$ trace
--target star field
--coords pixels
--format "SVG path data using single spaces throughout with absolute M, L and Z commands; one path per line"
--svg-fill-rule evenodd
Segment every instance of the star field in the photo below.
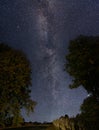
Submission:
M 32 77 L 31 98 L 38 103 L 33 114 L 32 112 L 29 117 L 26 115 L 24 109 L 22 112 L 26 121 L 51 121 L 63 115 L 68 114 L 69 116 L 73 116 L 79 113 L 79 109 L 81 104 L 83 100 L 87 95 L 86 91 L 81 87 L 77 89 L 72 90 L 68 88 L 70 81 L 71 83 L 71 78 L 64 70 L 65 55 L 68 51 L 68 45 L 70 40 L 76 37 L 81 34 L 88 35 L 99 35 L 99 1 L 97 0 L 67 0 L 0 0 L 0 41 L 8 44 L 13 47 L 24 51 L 27 55 L 31 63 L 32 69 Z

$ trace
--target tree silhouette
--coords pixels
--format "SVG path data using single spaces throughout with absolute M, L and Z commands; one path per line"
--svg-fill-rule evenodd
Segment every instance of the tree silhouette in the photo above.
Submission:
M 71 41 L 70 40 L 69 48 L 69 52 L 66 56 L 66 60 L 65 69 L 73 78 L 72 83 L 70 86 L 70 88 L 75 88 L 80 86 L 81 85 L 86 89 L 88 93 L 90 93 L 96 97 L 99 98 L 99 37 L 87 36 L 80 36 L 75 39 Z
M 36 102 L 32 101 L 30 97 L 31 88 L 30 90 L 31 82 L 31 68 L 30 63 L 26 56 L 23 52 L 12 48 L 5 44 L 0 44 L 0 124 L 4 126 L 8 121 L 14 125 L 18 125 L 21 121 L 22 123 L 21 109 L 24 108 L 29 112 L 34 110 L 34 105 L 35 107 Z

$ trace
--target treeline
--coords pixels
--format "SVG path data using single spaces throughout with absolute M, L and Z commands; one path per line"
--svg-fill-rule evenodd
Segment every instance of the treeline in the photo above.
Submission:
M 70 41 L 70 43 L 68 49 L 68 53 L 66 56 L 65 71 L 69 73 L 72 78 L 72 83 L 70 84 L 70 88 L 76 88 L 80 86 L 81 86 L 87 91 L 89 96 L 85 99 L 80 109 L 81 113 L 79 114 L 73 119 L 77 124 L 81 124 L 83 126 L 84 130 L 98 130 L 99 128 L 99 36 L 95 37 L 91 36 L 80 36 L 75 39 Z M 18 126 L 24 122 L 24 120 L 21 114 L 21 111 L 23 108 L 27 110 L 27 113 L 34 110 L 34 106 L 36 105 L 36 102 L 32 101 L 30 96 L 31 90 L 30 85 L 31 87 L 31 65 L 26 55 L 21 51 L 12 48 L 5 44 L 1 43 L 0 46 L 0 127 L 5 127 L 9 125 L 12 126 Z M 69 129 L 67 130 L 71 130 L 73 129 Z

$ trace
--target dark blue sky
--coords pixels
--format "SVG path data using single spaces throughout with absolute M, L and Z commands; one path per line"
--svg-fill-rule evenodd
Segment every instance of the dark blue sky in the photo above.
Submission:
M 32 68 L 32 89 L 31 98 L 38 103 L 33 114 L 32 112 L 28 118 L 23 110 L 24 118 L 25 116 L 26 121 L 51 121 L 63 115 L 67 114 L 70 116 L 76 115 L 79 111 L 80 104 L 84 101 L 83 100 L 87 95 L 86 91 L 82 88 L 70 90 L 68 86 L 71 81 L 71 79 L 67 73 L 63 71 L 64 67 L 65 58 L 65 54 L 68 52 L 67 48 L 70 40 L 76 37 L 81 34 L 88 35 L 99 35 L 99 0 L 0 0 L 0 42 L 4 42 L 13 47 L 19 49 L 23 50 L 27 55 L 31 62 Z

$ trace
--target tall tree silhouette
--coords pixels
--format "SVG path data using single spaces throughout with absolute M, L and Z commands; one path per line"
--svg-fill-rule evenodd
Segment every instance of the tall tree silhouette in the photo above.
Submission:
M 27 111 L 33 111 L 35 106 L 36 102 L 32 101 L 30 97 L 30 92 L 31 92 L 30 88 L 31 84 L 31 68 L 30 63 L 25 54 L 22 52 L 18 50 L 12 48 L 5 44 L 0 44 L 0 124 L 3 125 L 7 124 L 9 122 L 13 124 L 13 125 L 17 125 L 22 121 L 21 110 L 22 108 L 26 108 Z
M 72 85 L 71 83 L 70 88 L 75 88 L 80 86 L 81 85 L 86 89 L 88 93 L 90 93 L 96 97 L 99 98 L 99 36 L 95 37 L 91 36 L 80 36 L 75 39 L 71 41 L 70 40 L 69 48 L 69 52 L 66 56 L 66 61 L 65 68 L 68 73 L 73 77 L 72 81 Z

